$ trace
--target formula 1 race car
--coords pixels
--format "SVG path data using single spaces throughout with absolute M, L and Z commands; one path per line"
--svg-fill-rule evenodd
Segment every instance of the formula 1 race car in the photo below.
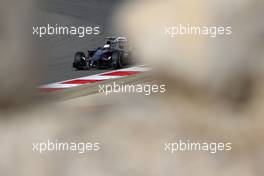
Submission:
M 132 58 L 131 52 L 131 48 L 129 48 L 127 38 L 123 37 L 118 37 L 116 38 L 112 37 L 108 37 L 107 40 L 106 44 L 102 47 L 98 47 L 97 49 L 93 50 L 88 50 L 88 52 L 86 56 L 84 52 L 77 52 L 74 57 L 73 67 L 77 69 L 78 70 L 84 70 L 92 68 L 113 68 L 115 69 L 124 67 L 130 65 L 134 62 Z

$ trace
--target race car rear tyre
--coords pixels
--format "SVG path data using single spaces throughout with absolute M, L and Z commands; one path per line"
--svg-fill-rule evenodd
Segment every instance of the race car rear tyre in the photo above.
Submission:
M 112 61 L 113 59 L 112 67 L 115 69 L 122 68 L 124 65 L 122 61 L 122 53 L 118 52 L 114 52 L 112 55 Z
M 79 70 L 82 70 L 87 68 L 87 64 L 85 54 L 82 52 L 77 52 L 74 57 L 73 67 Z

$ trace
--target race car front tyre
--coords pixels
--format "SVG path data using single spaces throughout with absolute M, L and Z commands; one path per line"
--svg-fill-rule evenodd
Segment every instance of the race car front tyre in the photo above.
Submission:
M 73 67 L 77 69 L 78 70 L 88 69 L 87 68 L 87 63 L 85 55 L 83 52 L 77 52 L 74 57 Z

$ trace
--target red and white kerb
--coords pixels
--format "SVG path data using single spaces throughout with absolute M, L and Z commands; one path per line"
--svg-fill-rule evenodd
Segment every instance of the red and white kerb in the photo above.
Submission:
M 134 75 L 145 72 L 150 70 L 148 67 L 144 66 L 137 66 L 135 67 L 134 67 L 118 70 L 113 71 L 99 74 L 83 77 L 54 83 L 49 84 L 38 87 L 38 90 L 42 92 L 54 92 L 62 90 L 69 88 L 76 87 L 82 85 L 100 82 L 107 80 L 116 79 L 129 76 Z

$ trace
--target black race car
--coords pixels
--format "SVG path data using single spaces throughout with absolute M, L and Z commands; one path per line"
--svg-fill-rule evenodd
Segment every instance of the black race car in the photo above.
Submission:
M 116 37 L 118 38 L 109 37 L 106 43 L 103 47 L 100 47 L 95 50 L 88 50 L 87 56 L 84 52 L 77 52 L 74 57 L 73 67 L 77 69 L 78 70 L 83 70 L 93 68 L 121 68 L 130 65 L 134 62 L 132 58 L 131 52 L 131 48 L 129 48 L 127 38 L 123 37 Z

